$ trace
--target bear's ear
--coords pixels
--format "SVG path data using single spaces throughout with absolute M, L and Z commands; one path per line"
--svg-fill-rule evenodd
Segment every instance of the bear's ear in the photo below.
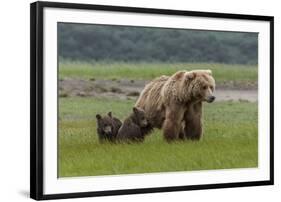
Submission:
M 140 111 L 137 107 L 133 107 L 133 112 L 136 114 Z
M 102 118 L 100 114 L 97 114 L 96 116 L 97 120 L 100 120 Z
M 112 112 L 108 112 L 108 116 L 111 117 L 112 117 Z
M 194 72 L 187 72 L 185 73 L 186 79 L 191 80 L 195 78 L 196 77 L 196 73 Z

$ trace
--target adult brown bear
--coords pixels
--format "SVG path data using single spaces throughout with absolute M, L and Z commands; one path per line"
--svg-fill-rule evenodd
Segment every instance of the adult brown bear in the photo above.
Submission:
M 215 81 L 210 70 L 196 70 L 192 71 L 179 71 L 171 76 L 162 76 L 155 79 L 146 85 L 135 105 L 137 107 L 142 108 L 145 112 L 149 122 L 154 127 L 163 129 L 164 136 L 167 141 L 178 139 L 188 139 L 199 140 L 202 136 L 202 102 L 206 101 L 210 103 L 214 101 L 215 97 L 213 94 L 215 87 Z

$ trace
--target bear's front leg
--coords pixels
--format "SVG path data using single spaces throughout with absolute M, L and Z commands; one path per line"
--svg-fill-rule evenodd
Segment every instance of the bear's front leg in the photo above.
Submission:
M 181 131 L 181 122 L 183 118 L 184 112 L 185 111 L 178 106 L 174 106 L 172 107 L 168 107 L 166 108 L 165 119 L 163 126 L 163 131 L 164 137 L 166 140 L 166 141 L 170 142 L 174 140 L 178 139 L 180 131 Z
M 202 137 L 202 131 L 203 133 L 202 126 L 202 103 L 200 102 L 192 105 L 191 105 L 185 113 L 184 116 L 184 129 L 183 127 L 184 134 L 186 139 L 196 140 L 200 140 Z

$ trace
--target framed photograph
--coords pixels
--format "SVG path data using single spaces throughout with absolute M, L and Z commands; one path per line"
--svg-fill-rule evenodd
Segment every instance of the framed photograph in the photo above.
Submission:
M 266 16 L 173 10 L 48 2 L 36 2 L 31 4 L 31 130 L 30 196 L 35 200 L 176 191 L 266 185 L 273 185 L 273 73 L 274 17 Z

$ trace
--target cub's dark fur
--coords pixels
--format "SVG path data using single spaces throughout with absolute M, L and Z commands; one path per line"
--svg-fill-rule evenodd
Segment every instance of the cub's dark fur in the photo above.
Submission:
M 146 118 L 144 110 L 140 108 L 135 107 L 134 106 L 133 111 L 129 117 L 125 119 L 121 127 L 118 132 L 117 136 L 117 140 L 119 141 L 132 142 L 141 142 L 143 141 L 145 136 L 152 128 Z
M 118 131 L 122 124 L 122 123 L 118 118 L 114 117 L 113 117 L 111 112 L 110 112 L 105 116 L 103 116 L 103 117 L 99 114 L 96 115 L 97 121 L 97 130 L 99 141 L 102 142 L 105 140 L 113 142 L 117 139 L 116 138 Z

